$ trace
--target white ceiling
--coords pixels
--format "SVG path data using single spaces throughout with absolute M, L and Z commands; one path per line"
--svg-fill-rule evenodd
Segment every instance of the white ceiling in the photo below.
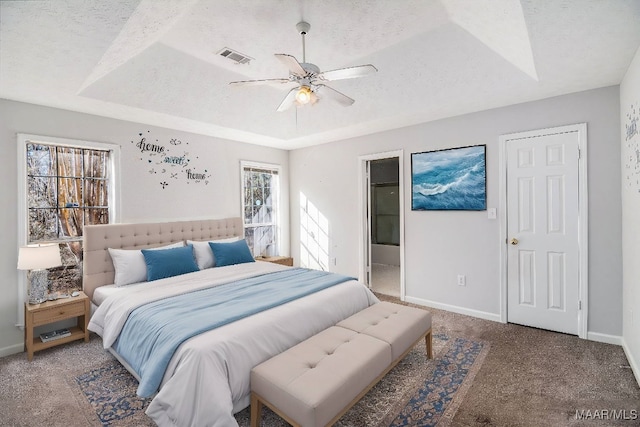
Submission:
M 287 149 L 322 143 L 452 116 L 584 90 L 619 84 L 640 44 L 640 0 L 178 0 L 95 0 L 7 1 L 0 1 L 0 98 L 16 100 Z M 324 70 L 371 63 L 379 69 L 376 75 L 327 83 L 357 101 L 347 108 L 323 98 L 316 105 L 275 112 L 289 88 L 282 86 L 229 87 L 229 81 L 287 77 L 289 71 L 272 55 L 279 52 L 294 55 L 302 63 L 302 42 L 294 25 L 304 19 L 312 25 L 306 40 L 306 59 Z M 254 59 L 242 66 L 216 54 L 226 46 Z

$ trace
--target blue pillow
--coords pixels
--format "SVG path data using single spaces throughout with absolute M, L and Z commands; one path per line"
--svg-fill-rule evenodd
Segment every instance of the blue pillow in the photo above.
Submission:
M 199 270 L 194 258 L 192 245 L 188 245 L 183 247 L 159 250 L 142 250 L 147 268 L 147 280 L 152 281 L 160 279 L 179 275 L 197 271 Z
M 209 244 L 213 253 L 215 261 L 215 267 L 225 266 L 251 262 L 255 262 L 252 254 L 245 240 L 239 240 L 239 241 L 228 243 L 219 243 L 209 242 Z

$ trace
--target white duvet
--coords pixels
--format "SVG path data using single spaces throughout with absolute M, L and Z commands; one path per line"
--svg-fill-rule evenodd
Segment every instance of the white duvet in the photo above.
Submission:
M 202 334 L 184 342 L 177 350 L 168 366 L 158 393 L 154 397 L 146 412 L 159 426 L 238 426 L 233 415 L 249 405 L 250 383 L 250 369 L 262 362 L 378 301 L 376 297 L 360 282 L 349 281 Z M 225 267 L 214 268 L 166 279 L 123 287 L 103 301 L 90 320 L 89 329 L 99 334 L 106 349 L 110 348 L 117 338 L 130 312 L 137 307 L 148 302 L 205 287 L 229 282 L 256 275 L 289 268 L 266 262 L 256 262 Z

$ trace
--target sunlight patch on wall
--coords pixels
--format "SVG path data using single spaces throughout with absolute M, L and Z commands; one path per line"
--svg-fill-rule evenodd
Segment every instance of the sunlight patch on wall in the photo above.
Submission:
M 300 195 L 300 267 L 329 271 L 329 223 L 327 219 L 317 208 L 312 202 L 308 200 L 305 194 L 301 192 Z

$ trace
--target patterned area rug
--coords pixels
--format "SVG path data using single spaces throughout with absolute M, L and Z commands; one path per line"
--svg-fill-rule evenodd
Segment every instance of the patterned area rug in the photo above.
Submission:
M 434 360 L 427 360 L 424 345 L 419 344 L 350 410 L 335 425 L 341 427 L 434 426 L 443 427 L 449 424 L 481 365 L 489 349 L 489 344 L 469 339 L 436 334 L 434 338 Z M 78 393 L 88 401 L 88 417 L 95 420 L 96 425 L 111 426 L 153 426 L 154 424 L 144 413 L 150 400 L 136 397 L 137 381 L 115 359 L 74 379 L 79 388 Z M 262 426 L 275 427 L 285 427 L 289 425 L 265 407 Z M 235 415 L 240 427 L 249 427 L 251 422 L 248 408 Z

